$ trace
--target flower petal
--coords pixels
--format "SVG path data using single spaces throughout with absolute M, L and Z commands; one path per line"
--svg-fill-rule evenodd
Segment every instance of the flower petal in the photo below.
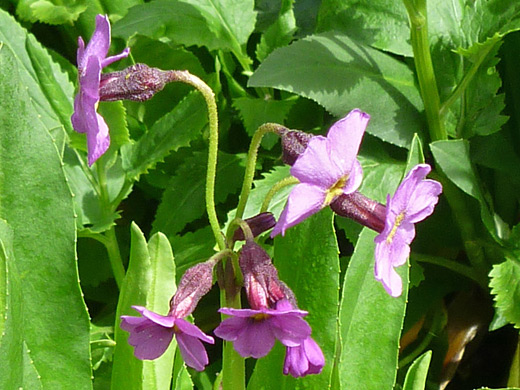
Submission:
M 388 243 L 385 237 L 380 234 L 375 239 L 376 244 L 375 253 L 375 276 L 376 280 L 381 281 L 385 289 L 391 296 L 396 297 L 400 296 L 402 292 L 402 282 L 401 278 L 394 269 L 394 266 L 396 266 L 404 264 L 409 255 L 410 250 L 409 246 L 400 239 L 395 237 L 394 238 L 391 243 Z
M 110 45 L 110 24 L 107 15 L 96 15 L 96 27 L 94 32 L 85 50 L 84 55 L 86 58 L 91 57 L 97 57 L 100 61 L 105 58 L 108 52 Z
M 369 115 L 363 112 L 358 109 L 354 109 L 343 118 L 333 124 L 328 133 L 327 138 L 329 145 L 330 160 L 337 166 L 339 170 L 345 173 L 351 171 L 354 163 L 357 159 L 357 156 L 365 130 L 370 119 Z
M 235 341 L 241 334 L 247 326 L 248 318 L 236 317 L 230 317 L 222 321 L 218 327 L 214 329 L 214 334 L 218 337 L 228 341 Z
M 140 313 L 144 317 L 154 322 L 159 325 L 166 327 L 172 328 L 175 322 L 175 318 L 171 316 L 164 316 L 151 311 L 142 306 L 133 305 L 132 308 Z
M 212 336 L 207 335 L 203 332 L 195 325 L 181 318 L 175 320 L 175 325 L 184 333 L 192 337 L 197 338 L 210 344 L 214 344 L 214 340 Z
M 343 194 L 350 194 L 354 192 L 358 189 L 361 184 L 363 176 L 363 173 L 361 165 L 358 160 L 355 160 L 353 164 L 347 181 L 343 189 Z
M 285 346 L 292 347 L 300 345 L 311 333 L 311 329 L 308 323 L 299 316 L 291 313 L 292 314 L 287 314 L 275 316 L 269 319 L 272 325 L 273 332 L 276 338 Z
M 234 345 L 235 350 L 243 357 L 252 357 L 257 359 L 267 355 L 274 345 L 275 341 L 275 336 L 274 336 L 268 319 L 264 321 L 254 321 L 248 322 L 240 336 L 235 340 Z
M 407 213 L 407 219 L 412 223 L 416 223 L 423 220 L 433 213 L 434 208 L 438 201 L 439 196 L 442 191 L 442 187 L 439 182 L 432 180 L 422 180 L 417 186 L 409 202 Z
M 122 321 L 121 326 L 122 329 L 131 332 L 127 343 L 135 347 L 134 354 L 138 359 L 145 360 L 152 360 L 157 358 L 165 352 L 169 345 L 173 337 L 173 329 L 164 327 L 146 318 L 142 318 L 127 316 L 121 316 Z
M 321 188 L 310 184 L 300 183 L 294 187 L 289 196 L 285 207 L 280 217 L 271 234 L 271 238 L 281 233 L 283 235 L 288 228 L 293 226 L 321 210 L 325 205 L 326 194 Z
M 208 356 L 204 346 L 198 337 L 193 337 L 185 333 L 177 333 L 176 337 L 180 352 L 183 359 L 186 364 L 191 367 L 198 371 L 203 371 L 205 367 L 209 362 Z
M 308 183 L 326 190 L 333 186 L 346 172 L 340 168 L 332 160 L 329 148 L 329 142 L 326 137 L 318 136 L 314 136 L 309 142 L 307 147 L 301 156 L 295 162 L 291 169 L 291 175 L 299 179 L 303 183 Z

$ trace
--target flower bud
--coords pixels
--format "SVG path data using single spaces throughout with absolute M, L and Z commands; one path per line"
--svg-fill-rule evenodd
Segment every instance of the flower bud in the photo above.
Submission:
M 277 223 L 272 213 L 268 212 L 265 212 L 244 220 L 249 226 L 254 238 L 271 228 Z M 241 241 L 245 240 L 244 234 L 243 230 L 239 227 L 234 233 L 233 237 L 233 241 Z
M 298 157 L 303 153 L 313 135 L 311 134 L 296 130 L 291 130 L 284 128 L 280 128 L 277 132 L 281 138 L 282 148 L 282 161 L 286 164 L 292 166 L 295 162 Z
M 286 286 L 279 280 L 277 270 L 273 265 L 269 256 L 266 251 L 253 241 L 247 241 L 242 248 L 239 258 L 239 264 L 243 274 L 244 282 L 247 298 L 252 309 L 268 308 L 272 308 L 276 302 L 285 297 L 285 290 Z
M 210 260 L 199 264 L 198 264 L 186 270 L 179 283 L 177 290 L 170 303 L 170 314 L 177 318 L 183 318 L 192 313 L 199 301 L 205 294 L 209 292 L 213 284 L 213 268 L 215 265 L 215 261 Z
M 165 71 L 155 68 L 151 68 L 144 64 L 138 63 L 127 68 L 121 71 L 103 74 L 101 76 L 99 87 L 100 101 L 113 101 L 127 99 L 125 100 L 144 101 L 150 99 L 158 92 L 162 90 L 166 83 L 176 80 L 176 71 Z
M 336 198 L 330 205 L 331 209 L 338 215 L 352 219 L 360 224 L 380 233 L 385 229 L 386 207 L 383 205 L 367 197 L 356 191 L 356 192 L 349 194 L 343 194 Z

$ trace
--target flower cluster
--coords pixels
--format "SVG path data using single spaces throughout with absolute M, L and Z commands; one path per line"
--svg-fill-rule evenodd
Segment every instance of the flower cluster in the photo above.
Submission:
M 432 168 L 426 164 L 419 164 L 410 171 L 399 186 L 392 198 L 389 194 L 386 206 L 366 197 L 357 191 L 362 179 L 361 167 L 356 157 L 370 116 L 355 109 L 332 126 L 326 137 L 319 136 L 311 137 L 302 132 L 283 130 L 279 131 L 282 141 L 284 161 L 292 165 L 290 173 L 300 181 L 292 190 L 278 221 L 273 230 L 271 236 L 282 234 L 289 228 L 329 205 L 339 215 L 348 217 L 380 233 L 375 239 L 375 278 L 382 283 L 387 292 L 395 298 L 402 294 L 402 281 L 394 268 L 404 264 L 408 257 L 411 243 L 415 235 L 414 224 L 423 220 L 432 213 L 442 190 L 440 183 L 425 178 Z

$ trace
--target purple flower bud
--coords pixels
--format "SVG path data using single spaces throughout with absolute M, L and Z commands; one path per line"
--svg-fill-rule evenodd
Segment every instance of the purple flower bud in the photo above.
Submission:
M 179 283 L 177 290 L 170 303 L 170 314 L 177 318 L 182 318 L 187 316 L 193 312 L 200 299 L 210 290 L 213 284 L 213 269 L 215 265 L 214 261 L 210 260 L 199 264 L 198 264 L 186 270 Z
M 247 298 L 251 308 L 257 309 L 273 307 L 276 302 L 286 297 L 285 290 L 285 285 L 279 280 L 277 270 L 273 265 L 269 256 L 264 249 L 253 241 L 247 241 L 242 248 L 239 258 L 239 264 L 243 275 Z
M 152 68 L 144 64 L 138 63 L 127 68 L 121 71 L 103 74 L 101 76 L 99 93 L 101 101 L 113 101 L 127 99 L 125 100 L 144 101 L 150 99 L 158 92 L 162 90 L 167 83 L 176 80 L 176 71 L 164 71 L 156 68 Z
M 338 215 L 352 219 L 360 224 L 378 232 L 382 232 L 385 226 L 386 211 L 386 207 L 378 202 L 366 197 L 357 191 L 350 194 L 342 194 L 330 204 L 331 209 Z
M 264 212 L 250 218 L 245 219 L 245 221 L 249 226 L 254 238 L 271 228 L 277 223 L 272 213 L 268 212 Z M 241 241 L 245 240 L 244 233 L 240 227 L 234 233 L 233 237 L 233 241 Z
M 282 148 L 282 161 L 286 164 L 292 166 L 295 162 L 298 157 L 303 153 L 313 135 L 308 133 L 303 132 L 298 130 L 291 130 L 281 127 L 277 132 L 281 138 Z

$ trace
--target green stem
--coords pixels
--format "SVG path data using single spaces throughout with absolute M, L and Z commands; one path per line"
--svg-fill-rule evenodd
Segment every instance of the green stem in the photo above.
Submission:
M 105 246 L 106 246 L 110 262 L 116 283 L 119 289 L 121 288 L 125 275 L 125 271 L 122 260 L 116 236 L 114 227 L 113 225 L 110 229 L 105 232 L 106 241 Z
M 403 0 L 408 13 L 411 25 L 411 39 L 414 56 L 415 66 L 422 98 L 425 108 L 426 115 L 429 127 L 431 141 L 442 140 L 447 139 L 447 134 L 440 117 L 440 101 L 433 66 L 429 45 L 428 36 L 427 13 L 426 0 Z
M 483 278 L 479 273 L 475 272 L 475 269 L 469 266 L 459 263 L 455 261 L 448 260 L 444 258 L 427 255 L 416 254 L 412 254 L 413 259 L 419 262 L 433 264 L 448 269 L 465 277 L 470 279 L 478 284 L 483 288 L 487 288 L 487 278 Z
M 254 177 L 257 158 L 258 150 L 262 139 L 265 134 L 269 132 L 276 133 L 281 126 L 274 123 L 266 123 L 258 128 L 253 136 L 249 149 L 247 162 L 242 189 L 240 195 L 235 217 L 241 219 L 243 216 Z
M 220 250 L 225 249 L 225 241 L 221 231 L 215 207 L 215 202 L 214 197 L 218 146 L 218 113 L 214 93 L 208 85 L 198 77 L 191 74 L 187 71 L 171 71 L 175 76 L 174 81 L 180 81 L 188 84 L 196 88 L 204 96 L 208 110 L 208 117 L 210 134 L 209 136 L 208 159 L 206 182 L 206 206 L 209 222 Z
M 277 182 L 269 191 L 266 195 L 262 204 L 261 208 L 260 213 L 266 212 L 272 199 L 277 192 L 283 188 L 286 187 L 290 185 L 298 184 L 299 180 L 291 176 Z
M 477 57 L 463 77 L 455 89 L 446 100 L 442 104 L 440 108 L 440 114 L 442 118 L 447 113 L 449 108 L 456 100 L 460 98 L 475 75 L 479 68 L 482 63 L 491 50 L 496 46 L 494 45 L 489 45 L 486 49 L 482 50 Z

